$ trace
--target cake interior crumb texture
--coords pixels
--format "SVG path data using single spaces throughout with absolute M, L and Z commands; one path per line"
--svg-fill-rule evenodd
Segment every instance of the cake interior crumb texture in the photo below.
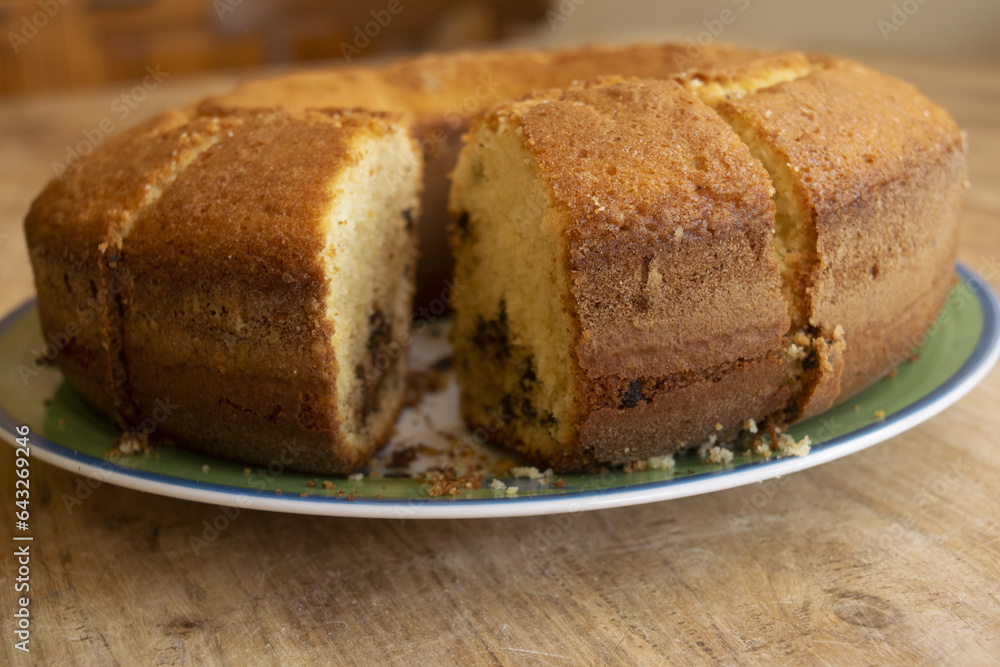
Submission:
M 458 290 L 454 334 L 456 363 L 469 380 L 461 384 L 462 408 L 469 423 L 486 425 L 494 431 L 516 419 L 521 446 L 531 455 L 548 456 L 573 437 L 571 431 L 574 394 L 570 355 L 572 323 L 566 299 L 569 289 L 566 261 L 560 236 L 559 213 L 545 184 L 541 181 L 535 161 L 523 148 L 523 136 L 518 126 L 500 117 L 492 127 L 484 123 L 474 126 L 455 171 L 452 208 L 469 214 L 455 226 L 456 244 L 466 254 L 455 270 Z
M 333 333 L 333 349 L 337 364 L 337 413 L 346 416 L 340 427 L 346 444 L 353 450 L 364 452 L 373 437 L 389 433 L 401 403 L 408 357 L 411 287 L 414 264 L 411 235 L 416 206 L 417 178 L 419 174 L 410 142 L 401 134 L 390 141 L 365 139 L 356 143 L 349 152 L 357 158 L 351 168 L 344 170 L 331 186 L 331 207 L 327 217 L 327 243 L 323 253 L 330 287 L 326 307 Z

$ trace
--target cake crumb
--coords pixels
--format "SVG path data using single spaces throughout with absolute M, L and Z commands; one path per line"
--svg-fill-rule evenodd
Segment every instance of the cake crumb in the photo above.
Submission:
M 248 468 L 244 468 L 243 472 L 244 476 L 249 476 L 252 474 L 252 470 L 251 469 L 247 467 Z
M 511 487 L 507 487 L 505 492 L 507 496 L 513 496 L 517 495 L 519 490 L 517 486 L 509 486 Z
M 489 488 L 495 491 L 500 492 L 505 491 L 507 487 L 505 483 L 498 479 L 493 479 L 490 484 Z
M 732 462 L 734 455 L 731 450 L 718 446 L 714 446 L 708 449 L 706 463 L 715 463 L 728 464 Z
M 718 443 L 718 436 L 712 433 L 705 442 L 698 446 L 698 455 L 702 460 L 706 459 L 708 451 Z
M 356 473 L 349 476 L 347 478 L 349 482 L 359 482 L 363 481 L 364 477 L 364 473 Z
M 667 454 L 668 455 L 655 456 L 648 459 L 647 463 L 650 468 L 657 470 L 669 470 L 675 468 L 676 464 L 673 455 Z
M 745 420 L 743 428 L 752 434 L 756 434 L 758 431 L 757 422 L 752 418 Z
M 811 440 L 809 436 L 804 436 L 801 440 L 797 441 L 787 434 L 783 434 L 779 437 L 778 444 L 781 454 L 799 457 L 805 457 L 811 450 Z
M 793 342 L 789 344 L 784 353 L 787 362 L 796 362 L 801 361 L 806 358 L 807 354 L 806 350 L 801 346 Z
M 472 472 L 458 477 L 454 468 L 448 468 L 442 471 L 429 471 L 423 475 L 421 479 L 422 483 L 429 486 L 428 494 L 433 497 L 438 497 L 446 494 L 456 496 L 460 495 L 465 490 L 478 489 L 482 487 L 483 473 L 479 471 Z
M 332 482 L 328 480 L 324 480 L 322 483 L 323 487 L 328 490 L 333 490 L 337 488 Z
M 126 455 L 131 455 L 153 451 L 153 447 L 149 443 L 147 434 L 142 433 L 123 433 L 121 437 L 114 442 L 111 448 L 104 455 L 114 458 Z
M 720 431 L 723 430 L 723 425 L 719 422 L 717 422 L 714 427 L 716 431 Z
M 554 486 L 557 488 L 564 488 L 566 485 L 563 479 L 560 478 L 555 482 Z
M 878 410 L 874 413 L 875 417 L 879 420 L 883 420 L 885 418 L 885 414 L 884 410 Z
M 308 480 L 305 484 L 309 487 L 316 487 L 317 485 L 315 481 L 313 480 Z
M 210 471 L 210 466 L 207 464 L 203 464 L 201 468 L 202 472 L 205 473 L 209 473 Z
M 640 472 L 646 470 L 647 466 L 647 460 L 636 460 L 623 465 L 623 471 L 628 474 L 635 472 Z
M 517 466 L 510 469 L 509 474 L 516 478 L 527 478 L 531 480 L 537 480 L 547 476 L 551 476 L 553 472 L 551 468 L 543 472 L 539 471 L 536 466 Z
M 753 443 L 753 452 L 765 458 L 770 458 L 772 454 L 769 444 L 764 438 L 756 438 Z

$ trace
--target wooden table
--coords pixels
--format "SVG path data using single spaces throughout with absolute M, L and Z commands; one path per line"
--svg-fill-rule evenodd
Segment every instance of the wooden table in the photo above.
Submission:
M 468 521 L 350 520 L 243 511 L 210 547 L 194 554 L 188 540 L 220 511 L 217 507 L 148 495 L 104 484 L 70 514 L 61 498 L 81 482 L 74 475 L 38 462 L 31 465 L 35 556 L 31 579 L 33 628 L 30 657 L 12 650 L 13 557 L 4 547 L 2 662 L 161 664 L 211 662 L 223 663 L 598 664 L 717 663 L 983 663 L 1000 655 L 1000 371 L 995 370 L 978 388 L 944 414 L 890 441 L 845 459 L 765 484 L 671 502 L 566 516 Z M 107 116 L 119 90 L 0 104 L 0 311 L 7 312 L 34 292 L 20 224 L 31 200 L 51 175 L 51 163 Z M 960 258 L 1000 289 L 1000 65 L 867 59 L 869 63 L 910 80 L 947 108 L 969 132 L 971 182 L 963 217 Z M 129 125 L 165 107 L 231 84 L 231 76 L 165 82 L 126 120 Z M 0 446 L 1 542 L 12 544 L 13 449 Z M 740 523 L 726 518 L 751 506 Z

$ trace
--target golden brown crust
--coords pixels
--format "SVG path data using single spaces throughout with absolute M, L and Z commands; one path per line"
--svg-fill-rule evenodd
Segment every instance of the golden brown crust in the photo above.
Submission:
M 170 112 L 106 145 L 51 184 L 36 201 L 25 223 L 36 272 L 43 328 L 47 333 L 70 332 L 69 342 L 57 359 L 68 381 L 99 409 L 117 418 L 124 430 L 176 439 L 189 448 L 241 461 L 329 472 L 347 472 L 361 466 L 391 431 L 393 418 L 372 434 L 369 448 L 347 447 L 340 436 L 333 378 L 338 368 L 329 344 L 332 334 L 326 312 L 327 280 L 323 263 L 330 179 L 355 161 L 349 144 L 361 135 L 383 136 L 399 123 L 380 113 L 233 111 L 219 117 Z
M 140 210 L 149 203 L 160 186 L 169 180 L 177 165 L 199 149 L 207 132 L 204 122 L 185 130 L 190 114 L 173 110 L 155 118 L 96 149 L 92 155 L 74 162 L 60 177 L 52 181 L 34 202 L 24 224 L 34 269 L 43 329 L 48 333 L 71 333 L 58 361 L 65 375 L 91 403 L 110 416 L 120 416 L 122 407 L 113 386 L 120 381 L 111 324 L 117 310 L 116 300 L 125 285 L 112 263 L 121 248 L 120 235 Z
M 779 356 L 746 362 L 739 361 L 714 372 L 705 373 L 688 383 L 681 383 L 658 393 L 650 393 L 647 399 L 629 408 L 619 406 L 599 408 L 588 413 L 579 425 L 580 451 L 568 456 L 560 469 L 591 469 L 602 464 L 620 465 L 677 450 L 686 446 L 701 444 L 714 434 L 723 439 L 736 435 L 750 415 L 768 415 L 782 410 L 788 397 L 779 387 L 784 379 L 784 364 Z
M 312 108 L 361 108 L 397 112 L 410 119 L 414 136 L 425 156 L 426 177 L 418 229 L 423 260 L 418 269 L 418 306 L 437 305 L 454 268 L 446 240 L 448 178 L 461 147 L 460 138 L 473 117 L 492 106 L 539 91 L 608 76 L 667 78 L 695 71 L 712 80 L 745 82 L 752 72 L 747 67 L 761 63 L 769 71 L 801 65 L 804 56 L 791 52 L 767 53 L 723 46 L 693 49 L 685 44 L 638 44 L 624 46 L 598 45 L 551 51 L 517 50 L 432 54 L 396 61 L 381 67 L 339 67 L 247 81 L 230 93 L 207 98 L 200 103 L 202 113 L 216 113 L 222 110 L 282 107 L 291 111 Z
M 769 248 L 773 211 L 768 176 L 742 143 L 710 109 L 673 82 L 646 80 L 572 90 L 557 99 L 531 103 L 522 111 L 516 107 L 528 147 L 557 200 L 566 210 L 574 299 L 582 330 L 576 352 L 581 368 L 590 376 L 658 377 L 712 367 L 738 359 L 756 359 L 778 350 L 788 320 L 778 298 L 780 281 Z
M 807 217 L 816 245 L 815 262 L 802 296 L 810 325 L 828 338 L 839 324 L 846 334 L 843 375 L 839 384 L 843 396 L 850 396 L 875 381 L 912 352 L 935 317 L 953 283 L 958 213 L 964 169 L 964 150 L 960 133 L 948 114 L 922 96 L 912 86 L 849 61 L 815 57 L 815 69 L 801 78 L 722 103 L 719 112 L 755 129 L 756 137 L 790 164 L 795 197 Z
M 165 194 L 136 221 L 121 262 L 129 286 L 123 315 L 124 357 L 128 365 L 129 392 L 141 417 L 148 417 L 167 399 L 179 406 L 163 427 L 164 433 L 208 454 L 264 465 L 277 461 L 293 469 L 346 473 L 365 463 L 374 448 L 355 450 L 344 443 L 339 427 L 345 416 L 337 414 L 335 387 L 337 361 L 329 344 L 333 333 L 325 311 L 328 283 L 322 256 L 326 242 L 325 219 L 333 195 L 326 184 L 355 159 L 350 146 L 360 133 L 380 135 L 388 131 L 386 122 L 370 114 L 251 112 L 236 118 L 226 137 L 183 171 Z M 383 432 L 372 439 L 379 445 L 389 434 Z
M 266 109 L 280 106 L 288 110 L 315 108 L 363 108 L 407 114 L 416 122 L 428 123 L 446 119 L 466 124 L 470 118 L 497 103 L 519 98 L 533 92 L 612 75 L 642 78 L 666 78 L 693 68 L 719 71 L 720 75 L 730 76 L 748 63 L 761 59 L 786 58 L 789 54 L 771 54 L 725 46 L 708 47 L 691 55 L 687 46 L 672 44 L 636 44 L 619 47 L 598 45 L 551 51 L 527 50 L 507 50 L 429 54 L 392 62 L 382 67 L 342 67 L 289 74 L 246 81 L 231 93 L 205 98 L 199 107 L 207 114 L 222 108 Z

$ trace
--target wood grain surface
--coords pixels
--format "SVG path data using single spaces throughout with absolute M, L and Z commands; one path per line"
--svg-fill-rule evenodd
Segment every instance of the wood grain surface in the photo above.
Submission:
M 943 414 L 900 436 L 853 456 L 778 480 L 699 497 L 629 508 L 548 517 L 466 521 L 351 520 L 241 511 L 208 547 L 195 553 L 189 541 L 222 512 L 215 506 L 163 498 L 102 484 L 87 495 L 83 479 L 35 460 L 31 467 L 34 549 L 31 585 L 31 654 L 13 650 L 14 564 L 9 545 L 0 557 L 3 587 L 1 664 L 506 664 L 863 664 L 882 663 L 983 664 L 1000 657 L 1000 371 L 994 370 L 979 387 Z M 20 223 L 31 200 L 52 174 L 51 164 L 109 115 L 120 89 L 0 104 L 0 311 L 6 312 L 34 294 Z M 867 59 L 867 63 L 910 80 L 950 110 L 969 134 L 971 182 L 963 216 L 961 259 L 1000 289 L 1000 65 Z M 222 76 L 162 83 L 121 125 L 132 124 L 167 106 L 231 85 L 233 78 Z M 10 545 L 13 526 L 13 449 L 0 445 L 0 542 Z M 66 506 L 63 494 L 86 496 L 81 505 Z

